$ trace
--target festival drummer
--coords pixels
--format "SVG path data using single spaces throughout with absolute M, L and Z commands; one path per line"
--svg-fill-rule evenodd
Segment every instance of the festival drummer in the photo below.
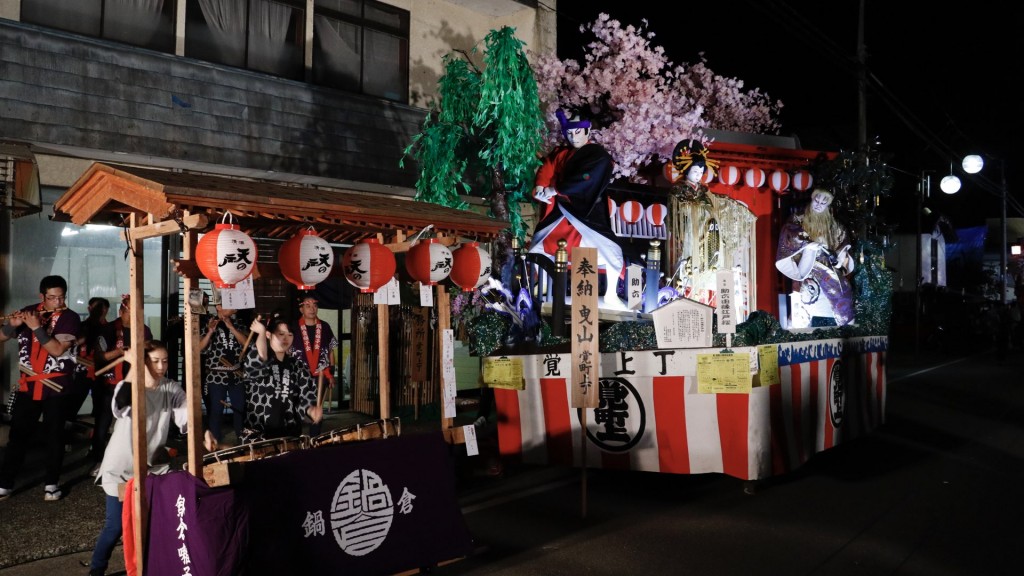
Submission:
M 248 443 L 266 439 L 301 436 L 304 417 L 315 424 L 322 420 L 322 407 L 317 404 L 317 386 L 305 364 L 290 353 L 294 335 L 287 318 L 276 312 L 265 325 L 258 319 L 251 324 L 251 330 L 256 334 L 254 347 L 249 350 L 245 363 L 250 388 L 248 397 L 247 416 L 247 428 L 243 442 Z

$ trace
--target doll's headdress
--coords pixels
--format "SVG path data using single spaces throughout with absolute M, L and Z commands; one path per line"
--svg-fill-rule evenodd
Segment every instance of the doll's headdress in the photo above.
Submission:
M 719 162 L 708 157 L 708 148 L 699 141 L 690 139 L 680 141 L 675 147 L 673 152 L 672 161 L 673 166 L 679 174 L 685 175 L 688 169 L 693 165 L 709 168 L 713 170 L 718 170 Z

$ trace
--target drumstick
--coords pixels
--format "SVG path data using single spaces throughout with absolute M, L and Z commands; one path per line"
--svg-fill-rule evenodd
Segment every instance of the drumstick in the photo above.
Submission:
M 96 377 L 104 374 L 127 360 L 126 356 L 121 356 L 109 364 L 98 370 L 95 373 Z
M 91 368 L 95 366 L 93 361 L 91 358 L 87 358 L 82 356 L 77 356 L 76 359 L 78 363 Z
M 63 386 L 49 379 L 42 379 L 41 382 L 48 387 L 58 392 L 62 391 Z M 37 373 L 30 369 L 24 366 L 19 364 L 20 371 L 29 376 L 37 376 Z
M 250 330 L 239 356 L 239 362 L 241 363 L 245 361 L 245 357 L 249 346 L 252 340 L 255 333 L 253 330 Z M 235 371 L 236 376 L 239 378 L 243 378 L 245 374 L 244 369 L 240 369 Z M 260 321 L 261 315 L 257 314 L 255 318 L 256 321 Z

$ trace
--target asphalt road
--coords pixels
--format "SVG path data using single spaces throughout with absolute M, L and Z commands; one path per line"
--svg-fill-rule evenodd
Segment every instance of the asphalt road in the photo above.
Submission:
M 483 574 L 527 576 L 652 574 L 777 575 L 997 576 L 1021 573 L 1024 494 L 1024 351 L 1014 350 L 1002 361 L 989 352 L 963 358 L 890 358 L 886 422 L 874 433 L 815 456 L 796 472 L 753 484 L 716 474 L 690 476 L 636 472 L 587 471 L 584 494 L 581 471 L 559 468 L 507 468 L 501 477 L 487 475 L 492 463 L 486 456 L 460 461 L 457 473 L 460 507 L 476 543 L 474 555 L 432 571 L 444 575 Z M 0 503 L 0 550 L 21 531 L 65 530 L 69 523 L 96 521 L 95 530 L 83 530 L 94 541 L 103 512 L 99 496 L 94 511 L 60 514 L 54 512 L 76 497 L 101 492 L 93 486 L 72 486 L 71 495 L 56 506 L 43 502 L 37 486 L 15 496 L 45 516 L 12 518 L 10 502 Z M 91 543 L 80 550 L 45 550 L 47 558 L 0 569 L 2 576 L 48 576 L 86 573 L 77 563 L 88 558 Z

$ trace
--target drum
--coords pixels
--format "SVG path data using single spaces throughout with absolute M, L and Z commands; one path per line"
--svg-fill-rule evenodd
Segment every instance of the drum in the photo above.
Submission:
M 203 460 L 204 466 L 220 463 L 235 462 L 247 462 L 280 455 L 290 451 L 308 448 L 307 438 L 303 437 L 285 437 L 258 441 L 212 452 L 204 455 Z
M 397 416 L 389 419 L 384 419 L 333 430 L 310 438 L 310 447 L 314 448 L 343 443 L 395 437 L 400 436 L 400 420 Z

